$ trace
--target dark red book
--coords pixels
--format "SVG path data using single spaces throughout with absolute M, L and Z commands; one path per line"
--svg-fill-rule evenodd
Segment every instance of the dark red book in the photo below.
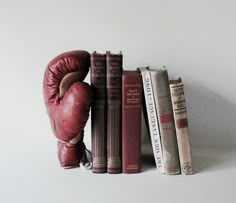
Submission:
M 108 51 L 106 55 L 107 69 L 107 161 L 108 161 L 107 165 L 107 169 L 108 173 L 121 173 L 121 111 L 122 89 L 122 54 L 113 54 Z
M 107 149 L 106 143 L 107 139 L 106 132 L 107 123 L 106 116 L 107 118 L 106 111 L 106 54 L 101 54 L 94 52 L 91 56 L 91 85 L 93 89 L 94 96 L 91 111 L 91 120 L 92 138 L 91 136 L 92 144 L 92 154 L 93 164 L 92 171 L 95 173 L 105 173 L 107 170 L 107 154 L 106 147 Z
M 142 79 L 141 74 L 137 71 L 123 71 L 122 82 L 122 165 L 123 173 L 139 173 L 141 169 L 141 121 L 142 99 Z

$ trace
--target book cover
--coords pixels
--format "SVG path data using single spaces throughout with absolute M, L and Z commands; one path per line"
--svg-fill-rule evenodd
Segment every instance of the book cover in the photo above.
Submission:
M 177 144 L 175 127 L 173 113 L 169 84 L 168 73 L 164 67 L 163 69 L 149 69 L 151 76 L 154 98 L 158 117 L 162 146 L 163 151 L 164 169 L 166 174 L 170 175 L 179 174 L 180 172 L 179 159 L 178 148 Z
M 147 115 L 148 124 L 151 140 L 154 156 L 155 162 L 159 173 L 165 173 L 164 168 L 163 156 L 161 140 L 157 115 L 152 86 L 150 73 L 149 72 L 146 66 L 141 68 L 138 68 L 141 72 L 142 77 L 143 89 L 145 100 L 146 109 Z
M 91 85 L 93 90 L 94 96 L 91 111 L 91 120 L 92 138 L 91 136 L 92 144 L 92 155 L 93 163 L 92 172 L 97 173 L 105 173 L 107 170 L 107 154 L 106 148 L 107 148 L 106 144 L 107 138 L 106 133 L 107 121 L 106 116 L 107 118 L 106 111 L 106 54 L 100 54 L 95 52 L 91 54 Z
M 188 122 L 187 118 L 186 107 L 186 102 L 184 92 L 184 86 L 182 81 L 180 77 L 178 80 L 171 80 L 170 83 L 170 88 L 172 101 L 174 117 L 176 129 L 177 139 L 179 154 L 181 169 L 181 173 L 186 175 L 190 175 L 193 174 L 192 158 L 191 153 L 189 134 Z
M 123 173 L 139 173 L 141 169 L 141 122 L 142 100 L 142 81 L 141 74 L 137 71 L 123 71 L 122 80 L 122 168 Z
M 107 161 L 108 161 L 107 165 L 107 169 L 108 173 L 121 173 L 122 170 L 121 165 L 121 153 L 122 149 L 121 140 L 121 112 L 122 90 L 122 60 L 123 58 L 122 53 L 118 54 L 112 54 L 109 50 L 106 54 L 107 70 Z

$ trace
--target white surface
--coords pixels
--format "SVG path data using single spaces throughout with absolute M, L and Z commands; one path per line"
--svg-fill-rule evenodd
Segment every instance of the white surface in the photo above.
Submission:
M 65 170 L 60 168 L 57 163 L 54 149 L 52 147 L 53 143 L 46 141 L 42 141 L 36 145 L 32 140 L 32 145 L 22 150 L 20 155 L 13 151 L 1 162 L 1 191 L 0 202 L 6 203 L 25 202 L 29 202 L 40 203 L 45 202 L 50 203 L 81 202 L 85 203 L 102 202 L 111 202 L 115 203 L 126 202 L 132 202 L 136 203 L 151 202 L 172 203 L 174 202 L 191 203 L 210 203 L 234 202 L 235 198 L 235 171 L 236 163 L 235 156 L 236 150 L 204 149 L 194 149 L 194 155 L 196 174 L 191 176 L 175 175 L 177 176 L 170 176 L 158 174 L 152 162 L 146 160 L 143 168 L 143 172 L 139 174 L 128 175 L 124 174 L 115 175 L 103 174 L 94 174 L 90 171 L 83 171 L 79 169 Z
M 235 77 L 236 29 L 235 25 L 236 15 L 236 0 L 164 0 L 134 1 L 128 0 L 110 1 L 48 0 L 23 0 L 19 1 L 7 0 L 0 0 L 0 90 L 1 94 L 0 117 L 0 137 L 0 202 L 75 202 L 87 199 L 91 202 L 144 202 L 146 199 L 159 202 L 219 202 L 227 201 L 234 202 L 233 192 L 235 176 L 235 150 L 227 150 L 236 147 L 236 110 Z M 84 49 L 90 52 L 111 50 L 113 52 L 123 51 L 125 69 L 132 69 L 144 65 L 166 64 L 170 75 L 175 77 L 182 76 L 185 84 L 192 145 L 198 149 L 204 148 L 193 155 L 200 153 L 196 167 L 200 168 L 199 173 L 190 177 L 178 176 L 170 177 L 156 174 L 153 169 L 147 170 L 140 174 L 128 176 L 122 175 L 112 176 L 107 174 L 103 175 L 96 175 L 78 170 L 63 170 L 59 167 L 56 155 L 56 140 L 53 136 L 43 102 L 42 91 L 42 84 L 43 74 L 47 63 L 59 53 L 76 49 Z M 86 143 L 90 146 L 90 125 L 86 125 Z

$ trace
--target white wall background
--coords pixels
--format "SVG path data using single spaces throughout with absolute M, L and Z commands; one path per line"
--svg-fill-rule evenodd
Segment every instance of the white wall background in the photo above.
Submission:
M 185 86 L 192 145 L 202 147 L 212 146 L 217 147 L 228 147 L 236 145 L 236 82 L 235 77 L 236 69 L 236 1 L 232 0 L 140 0 L 133 1 L 129 0 L 101 0 L 97 1 L 83 0 L 0 0 L 0 91 L 1 95 L 0 110 L 1 131 L 0 152 L 1 162 L 6 165 L 22 167 L 22 157 L 30 162 L 32 158 L 39 159 L 49 157 L 57 164 L 56 155 L 56 140 L 53 136 L 45 108 L 42 93 L 42 83 L 44 71 L 47 64 L 52 58 L 63 52 L 76 49 L 83 49 L 91 52 L 95 50 L 102 52 L 109 50 L 113 52 L 124 51 L 124 69 L 134 69 L 138 66 L 147 65 L 155 66 L 159 64 L 166 64 L 171 77 L 177 77 L 182 76 Z M 88 124 L 86 142 L 90 143 L 90 127 Z

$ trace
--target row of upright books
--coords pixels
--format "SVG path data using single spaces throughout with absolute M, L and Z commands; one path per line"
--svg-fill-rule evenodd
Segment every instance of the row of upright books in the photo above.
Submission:
M 141 137 L 142 109 L 143 109 L 145 121 L 148 127 L 157 168 L 160 173 L 173 175 L 174 174 L 192 174 L 193 172 L 187 118 L 183 85 L 181 79 L 169 81 L 168 74 L 166 68 L 154 69 L 147 67 L 138 68 L 138 70 L 124 71 L 122 65 L 123 57 L 122 53 L 114 54 L 108 51 L 104 54 L 94 52 L 91 56 L 91 84 L 94 94 L 91 116 L 92 138 L 92 160 L 93 164 L 92 171 L 95 173 L 139 173 L 141 170 Z

